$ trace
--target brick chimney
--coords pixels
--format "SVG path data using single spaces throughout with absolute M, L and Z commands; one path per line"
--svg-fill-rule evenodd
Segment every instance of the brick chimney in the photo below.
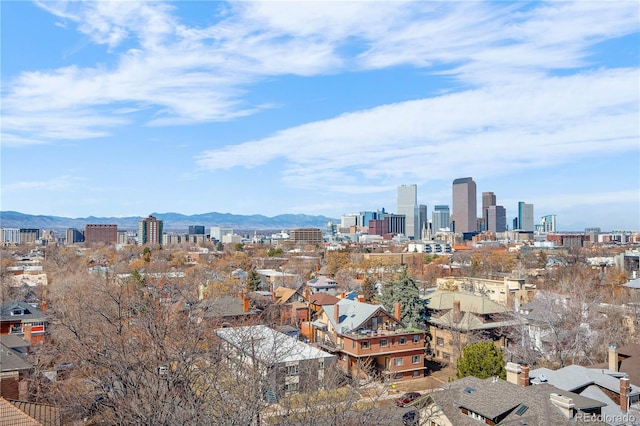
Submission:
M 618 372 L 619 368 L 618 365 L 618 349 L 616 344 L 611 344 L 609 345 L 608 356 L 608 369 L 614 371 Z
M 243 312 L 247 313 L 248 311 L 249 313 L 249 298 L 243 295 L 242 299 L 243 301 Z
M 30 324 L 24 324 L 23 329 L 23 339 L 26 340 L 31 346 L 32 336 L 32 325 Z
M 628 396 L 630 389 L 630 380 L 625 374 L 625 377 L 620 378 L 620 410 L 627 413 L 629 404 L 628 400 Z
M 456 323 L 460 322 L 462 316 L 461 313 L 461 304 L 460 300 L 454 300 L 453 303 L 452 316 L 452 320 Z
M 364 295 L 358 295 L 357 298 L 358 302 L 364 303 L 365 302 Z
M 525 387 L 529 386 L 529 375 L 530 367 L 527 365 L 522 365 L 520 366 L 521 372 L 518 379 L 519 381 L 519 385 Z
M 43 300 L 41 303 L 41 310 L 43 314 L 46 314 L 47 306 L 47 304 L 46 300 Z
M 397 320 L 401 321 L 401 305 L 399 302 L 395 302 L 397 303 L 394 303 L 394 315 Z
M 336 303 L 334 306 L 334 318 L 336 325 L 339 324 L 340 320 L 340 311 L 339 304 Z

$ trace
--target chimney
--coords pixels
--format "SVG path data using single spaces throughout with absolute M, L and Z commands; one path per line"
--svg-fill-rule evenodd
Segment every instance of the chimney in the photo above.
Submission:
M 336 325 L 339 324 L 340 320 L 340 312 L 339 305 L 337 302 L 334 306 L 334 318 Z
M 401 305 L 399 302 L 395 302 L 397 303 L 394 303 L 394 315 L 397 320 L 401 321 Z
M 630 384 L 630 380 L 626 375 L 620 379 L 620 409 L 623 413 L 628 411 L 629 402 L 628 397 L 629 399 Z
M 518 363 L 508 362 L 505 367 L 506 373 L 506 380 L 511 383 L 518 385 L 519 383 L 519 377 L 518 377 L 521 372 L 521 367 Z
M 32 336 L 32 325 L 30 324 L 24 324 L 23 329 L 23 339 L 26 340 L 31 346 Z
M 551 393 L 549 397 L 550 401 L 554 406 L 558 407 L 564 416 L 568 419 L 574 418 L 573 417 L 575 405 L 573 399 L 556 393 Z
M 345 299 L 346 295 L 345 292 L 341 292 L 340 294 L 340 298 L 343 299 Z
M 304 289 L 304 297 L 308 302 L 310 297 L 309 291 L 309 288 L 308 287 Z
M 618 372 L 619 368 L 618 365 L 618 352 L 617 345 L 615 344 L 611 344 L 609 345 L 608 356 L 608 369 L 613 371 Z
M 248 311 L 249 313 L 249 299 L 245 296 L 242 297 L 243 301 L 243 312 L 247 313 Z
M 527 365 L 521 365 L 520 368 L 521 369 L 521 373 L 519 377 L 519 384 L 524 387 L 530 386 L 529 385 L 529 375 L 530 367 Z
M 43 314 L 46 314 L 47 306 L 47 304 L 46 300 L 43 300 L 41 303 L 41 310 Z
M 365 301 L 364 295 L 358 295 L 357 300 L 358 298 L 358 302 L 364 303 Z
M 461 304 L 460 300 L 453 300 L 453 305 L 452 320 L 456 323 L 460 322 L 461 318 Z

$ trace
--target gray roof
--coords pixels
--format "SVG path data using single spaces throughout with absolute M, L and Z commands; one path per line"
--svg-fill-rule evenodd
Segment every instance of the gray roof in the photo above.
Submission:
M 245 354 L 251 357 L 255 356 L 256 359 L 264 364 L 269 365 L 286 362 L 313 359 L 335 358 L 335 356 L 325 352 L 289 336 L 263 325 L 257 325 L 255 326 L 248 326 L 228 328 L 224 328 L 216 330 L 216 334 L 221 338 L 240 350 Z
M 488 321 L 484 322 L 476 315 L 469 312 L 465 312 L 459 322 L 455 322 L 453 319 L 453 314 L 451 310 L 439 317 L 432 317 L 429 319 L 429 323 L 447 328 L 451 328 L 459 330 L 485 330 L 503 327 L 510 327 L 521 324 L 521 321 L 517 319 L 506 320 L 502 321 Z
M 640 290 L 640 278 L 637 278 L 632 280 L 622 285 L 625 287 L 636 289 Z
M 0 371 L 3 372 L 18 371 L 31 369 L 33 365 L 24 360 L 18 352 L 4 345 L 4 343 L 0 343 Z
M 598 385 L 599 387 L 604 388 L 616 393 L 620 391 L 620 379 L 625 374 L 603 369 L 593 369 L 575 365 L 571 365 L 557 370 L 551 370 L 547 368 L 540 368 L 531 370 L 530 375 L 531 383 L 535 384 L 542 383 L 539 376 L 544 375 L 546 382 L 564 390 L 573 391 L 580 390 L 592 384 Z M 630 395 L 636 395 L 640 394 L 640 387 L 636 384 L 631 384 L 630 389 Z
M 0 308 L 1 312 L 0 313 L 2 321 L 10 321 L 20 319 L 23 321 L 36 320 L 44 320 L 45 316 L 39 307 L 35 306 L 23 301 L 17 302 L 10 302 L 5 304 Z M 16 316 L 11 314 L 15 309 L 20 309 L 24 311 L 24 314 Z
M 601 406 L 600 402 L 565 391 L 550 385 L 544 385 L 523 387 L 500 379 L 490 378 L 484 380 L 471 376 L 447 384 L 442 386 L 442 391 L 432 393 L 431 396 L 451 423 L 457 426 L 477 425 L 481 422 L 461 412 L 461 407 L 505 425 L 510 424 L 548 425 L 575 424 L 572 420 L 566 419 L 559 409 L 550 402 L 550 394 L 555 393 L 572 398 L 577 409 L 586 409 Z
M 207 318 L 220 318 L 253 315 L 257 314 L 260 312 L 251 309 L 247 312 L 244 312 L 243 300 L 237 297 L 227 296 L 223 296 L 216 299 L 205 299 L 198 304 L 196 308 L 202 312 L 202 317 Z
M 14 334 L 8 334 L 0 336 L 0 341 L 3 345 L 8 347 L 12 349 L 19 348 L 28 348 L 31 344 L 21 337 Z
M 323 308 L 335 330 L 340 333 L 346 333 L 360 328 L 363 323 L 377 312 L 381 310 L 386 313 L 382 305 L 377 305 L 360 302 L 348 299 L 341 299 L 334 305 L 326 305 Z M 335 311 L 337 305 L 339 308 L 339 323 L 335 323 Z

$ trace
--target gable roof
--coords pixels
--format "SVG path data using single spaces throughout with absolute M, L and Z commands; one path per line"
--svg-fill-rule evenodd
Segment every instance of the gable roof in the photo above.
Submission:
M 618 352 L 618 371 L 627 374 L 632 384 L 636 384 L 640 386 L 640 344 L 628 344 L 617 348 Z M 603 363 L 595 364 L 589 368 L 602 369 L 608 369 L 608 362 Z
M 443 391 L 431 393 L 432 398 L 452 424 L 463 426 L 480 424 L 479 421 L 462 412 L 463 409 L 479 414 L 500 424 L 542 424 L 575 424 L 575 421 L 565 418 L 561 411 L 550 402 L 550 394 L 557 394 L 574 399 L 575 408 L 579 410 L 586 410 L 603 406 L 603 404 L 595 400 L 562 390 L 548 384 L 544 385 L 523 387 L 500 379 L 490 378 L 484 380 L 470 376 L 455 381 L 442 386 Z
M 276 299 L 276 303 L 280 304 L 284 304 L 289 302 L 292 296 L 296 294 L 297 290 L 296 289 L 292 289 L 285 287 L 278 287 L 274 291 Z
M 333 305 L 327 305 L 322 307 L 326 314 L 334 329 L 339 333 L 347 333 L 358 329 L 371 317 L 380 311 L 394 320 L 398 321 L 390 315 L 389 315 L 382 305 L 375 305 L 348 299 L 340 299 L 339 302 Z M 339 312 L 339 323 L 335 322 L 335 313 L 337 305 Z
M 16 302 L 10 302 L 3 305 L 0 309 L 0 321 L 14 321 L 18 319 L 25 320 L 42 320 L 46 317 L 40 308 L 23 301 Z M 17 309 L 24 311 L 24 314 L 20 315 L 12 315 L 12 312 Z
M 33 418 L 41 424 L 48 426 L 58 426 L 62 425 L 62 421 L 60 408 L 51 405 L 35 403 L 25 401 L 13 400 L 8 399 L 8 401 L 20 410 Z
M 4 343 L 0 343 L 0 368 L 1 372 L 22 371 L 31 369 L 33 365 L 24 360 L 18 352 L 8 347 Z
M 337 286 L 337 282 L 334 280 L 325 276 L 320 276 L 318 277 L 307 281 L 306 285 L 313 288 L 334 288 Z
M 250 309 L 248 312 L 244 312 L 243 300 L 237 297 L 227 296 L 222 296 L 215 299 L 206 299 L 200 302 L 197 307 L 202 313 L 202 318 L 219 318 L 255 315 L 259 313 L 258 311 Z

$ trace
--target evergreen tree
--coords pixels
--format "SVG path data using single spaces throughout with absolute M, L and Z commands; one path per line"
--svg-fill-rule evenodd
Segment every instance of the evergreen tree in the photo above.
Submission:
M 506 376 L 505 365 L 502 349 L 497 347 L 492 341 L 483 341 L 465 346 L 457 362 L 456 373 L 456 378 L 462 378 L 468 376 L 474 376 L 481 379 L 497 376 L 505 380 Z
M 258 291 L 261 283 L 261 279 L 260 276 L 255 269 L 251 268 L 246 278 L 247 291 L 251 292 L 252 291 Z
M 379 299 L 382 304 L 389 313 L 393 314 L 394 310 L 394 305 L 399 302 L 401 306 L 401 321 L 406 324 L 410 323 L 414 328 L 419 323 L 424 306 L 422 299 L 420 299 L 418 286 L 414 279 L 410 277 L 406 265 L 396 279 L 392 279 L 383 285 L 382 294 Z

